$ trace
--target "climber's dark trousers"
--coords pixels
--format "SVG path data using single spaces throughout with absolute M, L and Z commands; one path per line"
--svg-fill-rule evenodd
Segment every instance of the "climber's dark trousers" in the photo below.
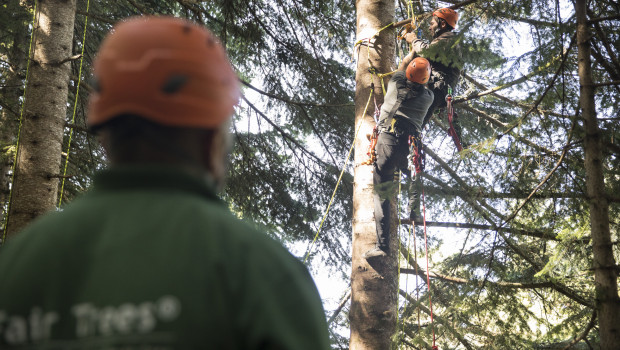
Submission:
M 409 153 L 408 138 L 409 134 L 396 134 L 387 132 L 383 132 L 379 134 L 376 146 L 376 151 L 377 157 L 374 167 L 373 179 L 374 189 L 373 195 L 374 201 L 375 218 L 377 234 L 377 246 L 385 252 L 389 251 L 391 204 L 391 199 L 395 198 L 398 188 L 398 182 L 394 180 L 398 170 L 410 177 L 407 158 Z M 413 186 L 409 191 L 411 197 L 409 202 L 419 206 L 419 192 L 415 190 L 417 186 Z M 411 183 L 416 181 L 408 181 Z

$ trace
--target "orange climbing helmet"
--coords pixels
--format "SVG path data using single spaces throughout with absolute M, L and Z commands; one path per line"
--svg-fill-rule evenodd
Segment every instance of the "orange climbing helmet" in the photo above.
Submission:
M 431 14 L 434 16 L 444 19 L 448 25 L 449 25 L 453 28 L 455 28 L 458 20 L 458 13 L 455 11 L 451 9 L 447 8 L 441 8 L 436 10 Z
M 207 29 L 181 18 L 146 16 L 132 18 L 117 25 L 104 41 L 94 62 L 95 90 L 91 95 L 87 122 L 90 127 L 98 126 L 123 114 L 137 115 L 162 125 L 213 129 L 231 117 L 240 96 L 240 91 L 237 77 L 228 60 L 225 50 Z
M 411 81 L 417 83 L 421 84 L 425 84 L 428 82 L 431 72 L 431 66 L 428 60 L 424 58 L 420 57 L 416 57 L 411 61 L 407 67 L 406 72 L 406 78 Z

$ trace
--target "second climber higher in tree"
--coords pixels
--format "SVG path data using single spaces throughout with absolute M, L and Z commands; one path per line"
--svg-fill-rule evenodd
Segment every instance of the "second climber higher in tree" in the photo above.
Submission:
M 454 31 L 458 20 L 458 13 L 451 9 L 447 8 L 440 8 L 432 13 L 429 28 L 432 38 L 430 42 L 421 39 L 416 35 L 415 31 L 408 33 L 404 36 L 405 40 L 411 44 L 411 50 L 418 56 L 428 59 L 432 67 L 432 71 L 428 86 L 434 92 L 434 100 L 425 117 L 423 123 L 423 127 L 430 120 L 435 110 L 446 106 L 446 96 L 452 91 L 454 91 L 458 83 L 463 65 L 462 55 L 459 44 L 459 34 Z M 455 127 L 460 136 L 460 127 L 457 121 L 455 121 Z

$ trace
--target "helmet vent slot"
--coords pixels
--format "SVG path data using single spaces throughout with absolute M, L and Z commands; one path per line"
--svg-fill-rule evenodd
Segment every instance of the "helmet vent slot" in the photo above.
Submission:
M 162 91 L 167 94 L 173 94 L 177 92 L 185 85 L 188 80 L 188 77 L 184 75 L 171 75 L 166 82 L 162 87 Z

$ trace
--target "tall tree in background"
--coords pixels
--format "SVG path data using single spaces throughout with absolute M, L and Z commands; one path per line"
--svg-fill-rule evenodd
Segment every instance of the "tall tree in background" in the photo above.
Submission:
M 72 51 L 74 23 L 76 4 L 75 0 L 51 0 L 37 3 L 37 12 L 33 30 L 34 34 L 32 53 L 29 70 L 28 84 L 26 88 L 23 116 L 16 161 L 12 195 L 6 228 L 9 235 L 17 232 L 37 216 L 55 207 L 57 199 L 61 153 L 66 115 Z
M 378 1 L 358 0 L 356 4 L 357 18 L 357 40 L 359 44 L 355 53 L 357 61 L 355 100 L 355 125 L 359 132 L 355 144 L 355 162 L 353 200 L 353 236 L 351 277 L 350 338 L 350 349 L 358 350 L 369 349 L 377 350 L 390 349 L 398 315 L 397 304 L 397 275 L 396 263 L 398 254 L 395 224 L 391 228 L 390 253 L 384 265 L 371 266 L 361 255 L 376 245 L 377 238 L 374 214 L 372 166 L 357 166 L 367 160 L 366 149 L 368 145 L 365 135 L 370 134 L 375 124 L 373 117 L 375 105 L 383 102 L 382 83 L 376 73 L 392 71 L 395 49 L 392 30 L 380 30 L 394 21 L 394 2 L 389 0 Z
M 407 1 L 397 1 L 391 17 L 380 11 L 366 14 L 372 21 L 357 23 L 352 1 L 292 0 L 220 0 L 201 2 L 166 0 L 123 0 L 90 3 L 83 77 L 78 77 L 78 63 L 73 60 L 68 92 L 70 104 L 75 100 L 75 87 L 80 78 L 87 91 L 90 65 L 103 35 L 120 19 L 139 14 L 173 14 L 202 23 L 217 33 L 225 45 L 246 89 L 232 129 L 237 142 L 231 155 L 230 180 L 223 196 L 237 214 L 265 226 L 300 257 L 309 251 L 308 266 L 337 278 L 362 281 L 352 303 L 332 324 L 335 347 L 366 346 L 375 340 L 378 348 L 387 346 L 388 334 L 396 329 L 395 345 L 412 349 L 430 347 L 431 331 L 427 278 L 431 280 L 435 330 L 440 348 L 491 349 L 524 348 L 554 349 L 598 347 L 603 319 L 596 306 L 593 233 L 585 162 L 587 129 L 580 106 L 575 8 L 558 1 L 416 1 L 416 14 L 427 14 L 437 7 L 456 6 L 461 16 L 457 28 L 466 68 L 454 98 L 463 129 L 462 141 L 470 147 L 457 154 L 447 133 L 446 114 L 435 115 L 424 132 L 428 151 L 424 183 L 426 198 L 430 269 L 414 260 L 424 252 L 419 243 L 424 236 L 401 233 L 400 300 L 397 309 L 392 301 L 394 286 L 376 279 L 397 272 L 396 267 L 379 272 L 359 258 L 375 241 L 369 166 L 347 167 L 324 225 L 321 221 L 356 129 L 364 117 L 355 146 L 355 165 L 364 160 L 374 101 L 365 116 L 361 115 L 374 81 L 376 101 L 382 101 L 379 80 L 367 71 L 372 64 L 377 73 L 388 73 L 406 47 L 393 48 L 394 29 L 386 30 L 360 46 L 353 46 L 360 39 L 371 38 L 383 25 L 408 18 Z M 618 48 L 620 42 L 619 7 L 616 1 L 602 0 L 590 3 L 587 9 L 595 109 L 601 143 L 601 168 L 609 213 L 611 253 L 618 259 L 620 149 L 617 111 L 620 107 Z M 15 21 L 0 21 L 0 43 L 0 105 L 3 115 L 15 116 L 21 92 L 6 80 L 17 75 L 23 87 L 25 70 L 14 63 L 27 60 L 27 45 L 17 43 L 13 34 L 29 32 L 28 19 L 6 15 L 6 7 L 0 6 L 0 19 L 15 17 Z M 83 126 L 88 95 L 80 92 L 68 173 L 64 199 L 89 189 L 92 171 L 105 166 L 105 156 Z M 86 1 L 79 1 L 74 26 L 74 46 L 79 45 L 86 12 Z M 17 131 L 2 128 L 2 137 L 10 143 Z M 359 1 L 359 5 L 394 6 L 386 2 Z M 326 309 L 331 315 L 335 302 L 326 298 Z M 392 310 L 398 314 L 398 328 L 392 325 Z M 305 249 L 318 232 L 316 246 Z M 383 324 L 376 311 L 386 310 Z M 353 175 L 355 179 L 355 206 L 353 202 Z M 350 255 L 352 237 L 357 241 Z M 372 287 L 388 288 L 387 294 Z
M 15 150 L 14 146 L 19 122 L 20 98 L 23 94 L 23 80 L 27 58 L 23 52 L 27 49 L 28 41 L 28 32 L 23 29 L 30 18 L 24 4 L 18 1 L 11 1 L 6 5 L 6 11 L 0 12 L 0 33 L 4 34 L 2 41 L 4 45 L 0 46 L 1 84 L 0 88 L 1 104 L 2 109 L 0 113 L 0 147 L 1 151 L 0 162 L 0 203 L 7 203 L 10 190 L 9 186 Z M 6 208 L 3 204 L 0 217 L 0 222 L 4 222 Z
M 575 4 L 577 24 L 578 66 L 580 89 L 580 96 L 579 100 L 585 129 L 584 143 L 586 182 L 590 213 L 590 222 L 593 251 L 593 264 L 596 298 L 596 308 L 599 320 L 601 348 L 606 350 L 617 349 L 620 345 L 620 298 L 618 294 L 618 266 L 614 257 L 609 221 L 609 208 L 605 186 L 603 152 L 601 131 L 598 124 L 591 67 L 590 37 L 591 33 L 588 24 L 586 0 L 577 0 Z
M 436 117 L 427 132 L 427 170 L 424 176 L 429 208 L 431 247 L 444 257 L 433 262 L 429 272 L 410 259 L 406 273 L 417 273 L 424 282 L 429 274 L 433 284 L 434 318 L 438 336 L 446 346 L 467 348 L 591 348 L 588 344 L 597 343 L 599 335 L 594 328 L 596 317 L 594 276 L 590 268 L 595 242 L 590 246 L 590 223 L 595 224 L 595 218 L 588 215 L 588 181 L 583 161 L 587 151 L 587 124 L 583 125 L 579 108 L 579 84 L 575 79 L 578 63 L 575 41 L 576 15 L 558 2 L 535 1 L 493 2 L 466 2 L 458 29 L 467 30 L 461 38 L 467 62 L 456 105 L 464 131 L 463 139 L 472 146 L 455 156 L 445 142 L 445 119 Z M 600 161 L 603 179 L 611 180 L 600 188 L 606 198 L 617 189 L 617 127 L 617 99 L 613 97 L 619 88 L 613 80 L 620 67 L 617 63 L 617 18 L 618 5 L 603 0 L 590 7 L 590 27 L 597 34 L 589 37 L 593 46 L 592 57 L 596 58 L 595 76 L 604 98 L 596 99 L 596 107 L 603 115 L 594 122 L 601 125 L 600 138 L 605 146 Z M 430 337 L 430 306 L 421 304 L 426 296 L 422 286 L 414 288 L 422 294 L 400 292 L 407 300 L 402 318 L 402 341 L 423 348 Z M 512 58 L 509 46 L 500 60 L 495 60 L 488 48 L 503 46 L 501 41 L 512 36 L 511 46 L 532 37 L 531 50 Z M 610 255 L 618 255 L 618 233 L 617 229 L 611 231 Z M 421 323 L 415 315 L 416 308 L 427 315 Z M 606 261 L 607 271 L 617 269 L 613 262 Z M 610 287 L 618 284 L 616 275 L 608 280 Z M 608 210 L 618 213 L 618 204 L 610 204 Z M 447 238 L 454 248 L 439 243 Z M 617 299 L 617 293 L 610 289 L 609 297 Z M 432 227 L 445 227 L 442 233 Z M 612 347 L 618 347 L 618 341 L 612 341 Z

